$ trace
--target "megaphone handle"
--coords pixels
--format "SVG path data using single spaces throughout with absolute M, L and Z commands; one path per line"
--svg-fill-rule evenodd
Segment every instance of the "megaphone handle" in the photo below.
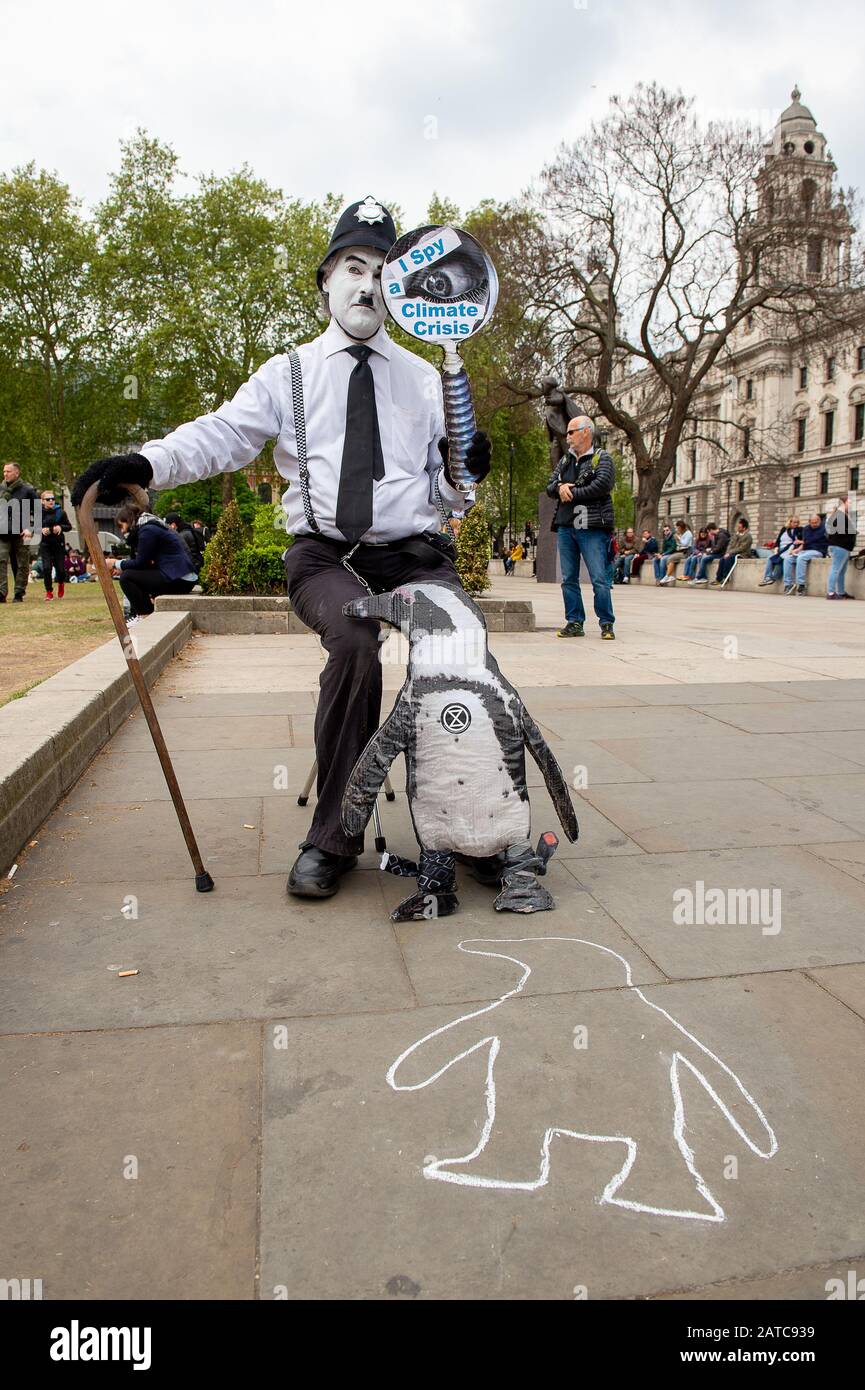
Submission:
M 463 364 L 454 346 L 447 346 L 442 371 L 445 420 L 449 449 L 448 471 L 459 491 L 469 493 L 474 489 L 476 481 L 465 465 L 465 460 L 477 427 L 474 412 L 469 380 Z

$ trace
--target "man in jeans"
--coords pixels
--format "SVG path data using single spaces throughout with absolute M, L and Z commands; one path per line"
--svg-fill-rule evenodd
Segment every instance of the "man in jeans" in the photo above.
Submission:
M 585 563 L 593 588 L 595 613 L 599 621 L 602 640 L 614 640 L 614 617 L 611 592 L 610 546 L 614 528 L 614 515 L 611 497 L 615 481 L 613 461 L 605 451 L 594 451 L 594 425 L 586 415 L 570 419 L 567 432 L 568 454 L 558 464 L 546 489 L 548 495 L 559 499 L 550 529 L 556 530 L 561 569 L 566 622 L 558 637 L 580 637 L 584 635 L 585 611 L 579 580 L 581 561 Z

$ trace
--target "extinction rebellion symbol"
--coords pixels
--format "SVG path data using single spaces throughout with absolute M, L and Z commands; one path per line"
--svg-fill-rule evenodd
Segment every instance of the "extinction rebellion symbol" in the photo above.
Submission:
M 445 706 L 441 715 L 441 723 L 445 730 L 454 733 L 461 733 L 468 729 L 471 723 L 471 716 L 469 711 L 464 705 L 453 703 Z

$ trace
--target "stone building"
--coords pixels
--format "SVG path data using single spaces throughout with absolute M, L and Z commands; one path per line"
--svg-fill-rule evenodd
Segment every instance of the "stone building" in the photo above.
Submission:
M 790 514 L 825 513 L 828 503 L 840 493 L 865 490 L 865 303 L 859 316 L 852 289 L 845 317 L 860 326 L 833 337 L 812 338 L 758 311 L 739 328 L 721 367 L 716 368 L 695 404 L 701 422 L 694 437 L 683 436 L 674 469 L 662 489 L 660 519 L 684 517 L 699 526 L 711 519 L 732 526 L 740 514 L 748 517 L 756 541 L 772 537 Z M 848 283 L 852 225 L 843 197 L 833 190 L 834 164 L 824 136 L 795 88 L 790 106 L 782 113 L 765 147 L 765 156 L 758 178 L 758 218 L 771 218 L 780 204 L 802 219 L 802 236 L 796 238 L 796 254 L 806 259 L 805 273 L 825 279 L 828 273 L 839 288 Z M 650 409 L 652 373 L 646 370 L 621 376 L 622 397 L 634 415 Z M 865 544 L 865 509 L 859 509 L 859 544 Z M 610 430 L 609 442 L 614 446 L 624 443 Z

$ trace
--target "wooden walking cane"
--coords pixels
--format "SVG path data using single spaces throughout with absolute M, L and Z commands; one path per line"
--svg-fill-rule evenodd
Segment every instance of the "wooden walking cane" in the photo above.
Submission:
M 100 484 L 98 480 L 90 486 L 76 511 L 79 529 L 85 540 L 98 576 L 155 747 L 195 871 L 195 884 L 198 892 L 210 892 L 214 887 L 213 879 L 205 869 L 152 701 L 123 613 L 112 578 L 105 561 L 93 515 L 93 510 Z M 135 484 L 122 484 L 135 503 L 147 509 L 149 505 L 147 494 Z

